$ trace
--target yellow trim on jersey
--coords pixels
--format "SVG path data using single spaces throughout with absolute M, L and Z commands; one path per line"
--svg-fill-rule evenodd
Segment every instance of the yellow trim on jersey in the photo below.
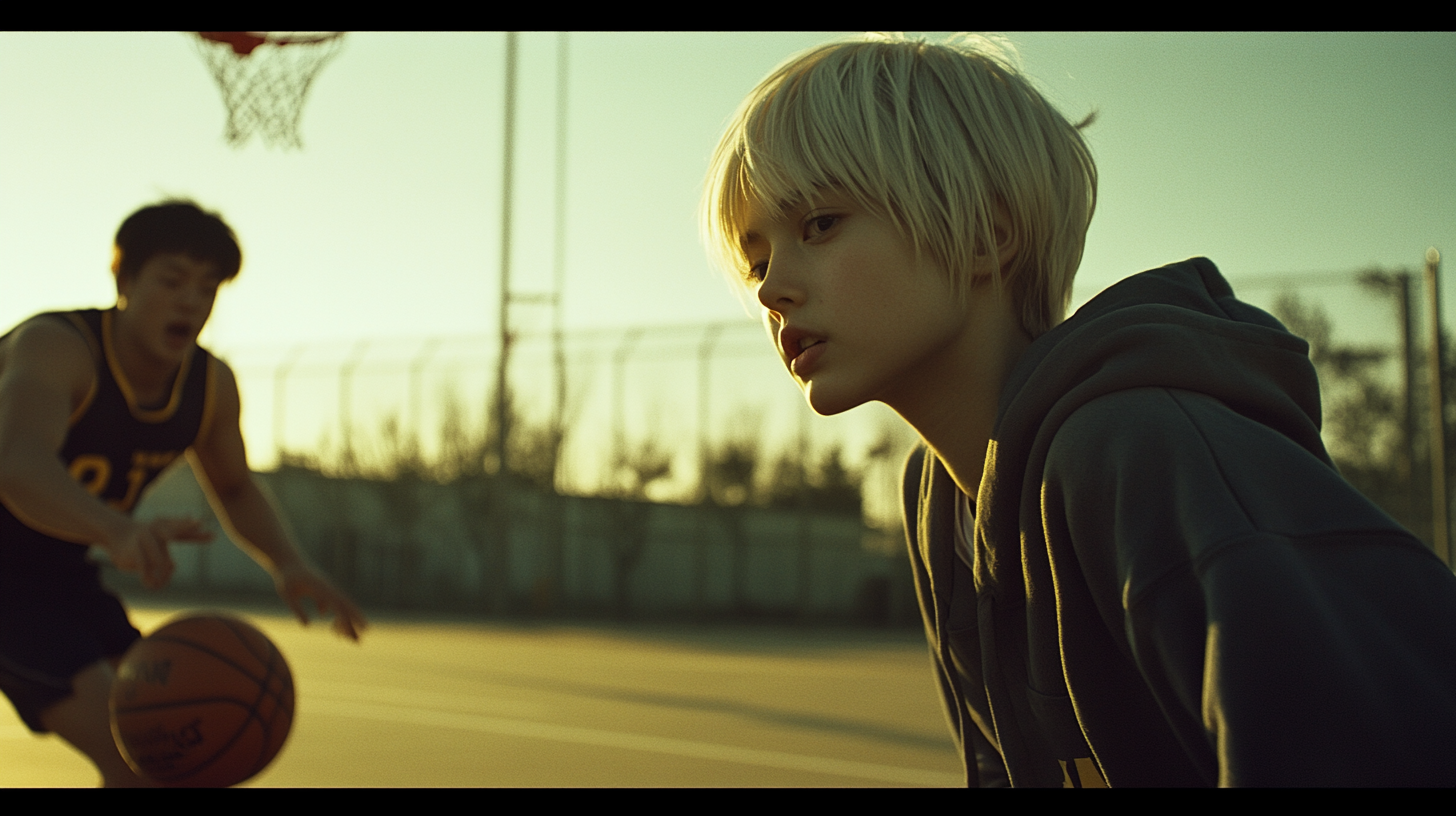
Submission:
M 198 431 L 194 441 L 207 438 L 215 411 L 216 397 L 216 388 L 218 361 L 215 357 L 210 356 L 207 360 L 204 395 L 202 413 Z
M 101 358 L 101 352 L 98 342 L 90 328 L 79 314 L 73 312 L 64 315 L 80 332 L 92 354 L 93 367 L 92 372 L 92 380 L 87 392 L 80 403 L 72 412 L 68 420 L 68 428 L 74 427 L 85 414 L 94 400 L 99 390 L 99 373 L 95 369 Z
M 1058 760 L 1063 772 L 1064 779 L 1063 788 L 1109 788 L 1098 764 L 1091 757 L 1082 757 L 1071 760 Z
M 103 344 L 111 372 L 121 391 L 133 417 L 143 422 L 160 423 L 170 419 L 180 404 L 183 388 L 195 348 L 191 346 L 186 352 L 177 373 L 169 400 L 164 406 L 154 409 L 145 409 L 139 405 L 131 385 L 114 353 L 112 321 L 113 310 L 102 312 Z

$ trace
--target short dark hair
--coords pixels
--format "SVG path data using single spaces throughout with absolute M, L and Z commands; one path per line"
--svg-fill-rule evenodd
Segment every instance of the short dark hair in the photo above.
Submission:
M 183 253 L 201 261 L 214 263 L 222 280 L 229 280 L 237 275 L 241 265 L 241 250 L 233 231 L 218 214 L 206 211 L 192 201 L 184 199 L 171 199 L 139 209 L 124 221 L 116 234 L 113 270 L 118 278 L 133 277 L 152 256 L 163 253 Z

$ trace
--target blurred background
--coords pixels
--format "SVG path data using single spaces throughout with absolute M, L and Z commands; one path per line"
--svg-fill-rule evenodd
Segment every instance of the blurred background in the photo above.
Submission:
M 706 261 L 694 217 L 709 156 L 729 115 L 761 77 L 793 52 L 846 35 L 831 33 L 350 33 L 317 46 L 260 46 L 244 60 L 182 32 L 1 32 L 0 45 L 0 328 L 42 311 L 113 304 L 110 245 L 120 221 L 143 204 L 182 195 L 221 212 L 242 238 L 244 270 L 222 293 L 202 341 L 238 372 L 251 463 L 283 509 L 302 546 L 365 606 L 375 623 L 361 648 L 292 623 L 261 570 L 227 544 L 174 548 L 180 564 L 170 593 L 146 594 L 126 576 L 111 574 L 146 631 L 180 609 L 226 606 L 263 627 L 289 657 L 300 689 L 299 717 L 285 752 L 253 785 L 956 785 L 964 780 L 933 689 L 900 530 L 897 473 L 915 437 L 879 404 L 823 419 L 809 412 L 754 319 Z M 1214 260 L 1244 298 L 1273 312 L 1309 341 L 1322 378 L 1326 441 L 1346 476 L 1442 553 L 1440 435 L 1451 419 L 1430 386 L 1456 384 L 1438 349 L 1424 281 L 1428 249 L 1456 245 L 1456 34 L 1009 34 L 1028 72 L 1071 120 L 1099 112 L 1087 134 L 1102 181 L 1073 305 L 1133 273 L 1200 254 Z M 37 740 L 5 709 L 0 716 L 0 785 L 87 785 L 89 766 L 57 740 Z M 165 474 L 137 514 L 211 516 L 186 467 Z M 281 120 L 286 134 L 229 141 L 225 85 L 241 118 Z M 273 70 L 282 85 L 249 98 L 243 74 Z
M 521 33 L 431 33 L 353 32 L 324 46 L 262 46 L 251 56 L 221 58 L 189 33 L 0 33 L 0 151 L 12 159 L 0 167 L 0 324 L 11 325 L 38 311 L 113 303 L 109 244 L 119 221 L 142 204 L 183 195 L 225 215 L 246 251 L 242 275 L 225 288 L 201 341 L 232 364 L 241 382 L 249 454 L 310 552 L 369 605 L 517 614 L 849 621 L 918 625 L 900 543 L 897 473 L 915 437 L 879 404 L 828 419 L 811 415 L 752 317 L 706 261 L 694 218 L 708 157 L 730 113 L 764 73 L 793 52 L 845 35 L 830 33 Z M 1073 304 L 1134 272 L 1197 255 L 1212 257 L 1244 298 L 1273 311 L 1309 340 L 1324 380 L 1327 441 L 1348 476 L 1428 540 L 1432 540 L 1429 316 L 1421 277 L 1428 247 L 1446 247 L 1456 231 L 1456 36 L 1445 34 L 1009 34 L 1027 70 L 1070 119 L 1099 114 L 1086 134 L 1101 170 L 1101 191 Z M 295 145 L 269 143 L 261 134 L 229 146 L 223 91 L 208 64 L 285 61 L 303 88 Z M 186 550 L 179 586 L 267 591 L 267 580 L 229 547 Z M 207 512 L 185 469 L 165 478 L 141 513 Z

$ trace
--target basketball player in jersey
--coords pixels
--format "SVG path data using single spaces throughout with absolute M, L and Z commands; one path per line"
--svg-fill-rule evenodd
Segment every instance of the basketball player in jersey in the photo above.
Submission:
M 357 640 L 365 622 L 359 610 L 303 557 L 249 471 L 239 424 L 239 394 L 232 370 L 196 344 L 221 284 L 237 275 L 242 257 L 231 229 L 218 217 L 186 201 L 167 201 L 130 215 L 117 234 L 113 265 L 118 295 L 115 308 L 37 315 L 0 338 L 0 686 L 32 731 L 57 733 L 94 761 L 106 786 L 142 784 L 118 754 L 110 731 L 107 702 L 117 662 L 138 635 L 119 600 L 103 588 L 87 546 L 98 548 L 120 569 L 137 573 L 149 589 L 166 585 L 174 568 L 167 548 L 173 542 L 201 542 L 211 537 L 198 520 L 171 518 L 137 522 L 129 514 L 146 485 L 179 456 L 187 455 L 220 517 L 237 539 L 274 578 L 280 595 L 303 623 L 308 621 L 302 599 L 309 598 L 342 635 Z

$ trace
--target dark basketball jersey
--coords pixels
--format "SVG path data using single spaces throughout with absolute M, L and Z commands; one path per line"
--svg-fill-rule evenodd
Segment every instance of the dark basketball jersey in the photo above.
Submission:
M 130 384 L 117 361 L 112 344 L 113 310 L 83 310 L 74 312 L 49 313 L 40 317 L 69 323 L 85 338 L 95 363 L 95 380 L 88 394 L 70 418 L 70 426 L 59 457 L 81 487 L 119 511 L 130 513 L 145 487 L 192 444 L 205 429 L 212 411 L 215 370 L 214 357 L 197 346 L 182 364 L 166 402 L 159 406 L 139 406 Z M 46 581 L 32 570 L 53 573 L 86 568 L 86 548 L 48 536 L 27 526 L 0 502 L 0 573 L 10 568 L 32 573 L 30 580 Z M 0 586 L 8 582 L 0 575 Z

